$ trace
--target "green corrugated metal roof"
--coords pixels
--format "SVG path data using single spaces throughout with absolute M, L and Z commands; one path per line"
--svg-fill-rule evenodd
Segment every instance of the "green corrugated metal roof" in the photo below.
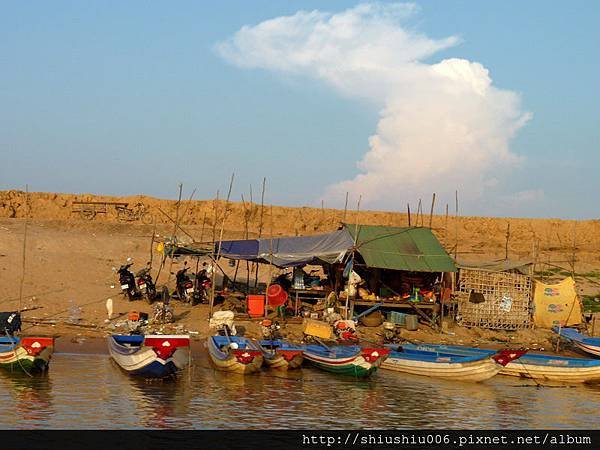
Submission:
M 421 272 L 453 272 L 457 270 L 454 263 L 430 229 L 426 228 L 407 228 L 380 226 L 358 225 L 358 239 L 355 235 L 356 225 L 347 224 L 346 228 L 356 241 L 356 249 L 364 259 L 368 267 Z

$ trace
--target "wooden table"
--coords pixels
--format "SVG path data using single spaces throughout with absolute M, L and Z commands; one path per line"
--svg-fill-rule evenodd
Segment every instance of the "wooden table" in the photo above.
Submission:
M 297 289 L 291 288 L 289 292 L 294 296 L 294 307 L 295 315 L 298 315 L 298 308 L 299 300 L 307 300 L 311 301 L 316 300 L 326 299 L 331 291 L 329 290 L 303 289 Z

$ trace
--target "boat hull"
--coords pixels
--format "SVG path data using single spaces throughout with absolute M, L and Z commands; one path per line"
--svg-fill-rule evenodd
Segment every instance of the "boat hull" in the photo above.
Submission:
M 290 370 L 299 368 L 304 360 L 303 351 L 301 347 L 291 344 L 285 341 L 277 340 L 266 340 L 258 342 L 263 353 L 264 363 L 268 368 L 280 370 Z
M 233 337 L 229 339 L 237 343 L 248 346 L 247 352 L 242 351 L 239 357 L 235 352 L 228 348 L 224 348 L 223 344 L 220 340 L 221 336 L 210 336 L 207 341 L 208 352 L 211 360 L 216 369 L 227 372 L 235 373 L 244 375 L 259 372 L 262 366 L 264 359 L 261 350 L 257 345 L 253 345 L 250 340 Z M 252 356 L 252 359 L 244 360 L 244 352 Z
M 1 339 L 0 348 L 0 368 L 10 371 L 18 371 L 29 374 L 36 373 L 41 373 L 47 371 L 54 349 L 54 339 L 43 337 L 25 337 L 21 338 L 5 338 Z
M 560 329 L 556 327 L 553 327 L 552 330 L 560 336 L 571 341 L 576 347 L 589 354 L 596 356 L 600 356 L 600 338 L 595 338 L 586 336 L 580 333 L 576 330 L 571 328 L 564 328 Z
M 304 351 L 304 359 L 314 366 L 320 369 L 332 373 L 357 378 L 367 378 L 374 374 L 381 365 L 387 355 L 387 353 L 373 361 L 367 361 L 359 349 L 349 355 L 336 355 L 334 350 L 330 352 L 319 352 L 311 351 L 309 346 Z
M 114 335 L 109 338 L 109 353 L 112 358 L 120 368 L 130 375 L 148 378 L 165 378 L 173 376 L 189 365 L 190 358 L 189 337 L 183 336 L 157 337 L 159 339 L 173 339 L 188 340 L 187 345 L 182 345 L 178 346 L 166 357 L 159 356 L 152 346 L 143 344 L 136 348 L 123 345 L 116 340 Z
M 445 379 L 449 380 L 471 382 L 480 382 L 488 380 L 500 372 L 502 366 L 488 357 L 484 357 L 479 360 L 466 363 L 432 362 L 409 360 L 395 357 L 393 352 L 390 357 L 382 363 L 382 369 L 397 371 L 411 374 Z
M 600 382 L 600 360 L 547 355 L 528 353 L 520 358 L 507 364 L 498 374 L 503 375 L 531 379 L 540 382 L 554 382 L 571 384 L 586 383 L 594 384 Z M 490 356 L 496 352 L 492 350 L 466 347 L 425 344 L 415 348 L 437 350 L 457 354 L 486 354 Z

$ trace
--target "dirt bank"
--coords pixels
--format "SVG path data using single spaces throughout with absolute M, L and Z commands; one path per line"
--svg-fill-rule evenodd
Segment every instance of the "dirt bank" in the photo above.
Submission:
M 113 298 L 115 313 L 123 314 L 132 309 L 149 313 L 150 307 L 142 301 L 127 302 L 120 293 L 115 275 L 111 269 L 131 256 L 136 263 L 135 268 L 143 266 L 150 258 L 150 243 L 154 227 L 136 222 L 118 222 L 114 208 L 88 221 L 72 211 L 73 201 L 124 201 L 133 205 L 142 201 L 156 220 L 156 236 L 171 236 L 174 226 L 166 216 L 176 216 L 176 202 L 140 196 L 123 198 L 49 193 L 30 193 L 30 217 L 27 236 L 26 271 L 23 286 L 23 302 L 19 305 L 19 292 L 26 207 L 24 193 L 17 191 L 0 191 L 0 300 L 3 310 L 27 308 L 24 327 L 27 331 L 63 335 L 71 338 L 101 336 L 114 330 L 106 323 L 106 299 Z M 552 268 L 548 263 L 569 269 L 573 254 L 573 233 L 575 229 L 575 251 L 579 287 L 583 293 L 594 294 L 600 291 L 600 221 L 566 221 L 555 219 L 510 219 L 433 216 L 433 230 L 451 254 L 458 242 L 458 256 L 476 261 L 504 257 L 507 226 L 510 222 L 509 257 L 526 260 L 536 255 L 538 272 Z M 343 211 L 308 208 L 273 207 L 273 231 L 275 235 L 299 235 L 334 230 L 343 219 Z M 224 212 L 224 202 L 202 201 L 185 202 L 180 206 L 181 224 L 186 233 L 178 232 L 180 239 L 211 240 L 213 232 L 218 233 Z M 225 226 L 225 238 L 244 237 L 247 222 L 249 237 L 258 235 L 260 224 L 260 205 L 232 203 Z M 182 330 L 195 331 L 199 339 L 206 334 L 208 312 L 204 306 L 194 308 L 175 302 L 177 321 L 172 331 Z M 443 336 L 425 331 L 420 340 L 431 342 L 442 340 L 467 343 L 500 340 L 500 334 L 495 334 L 493 338 L 482 336 L 480 331 L 458 328 Z M 362 223 L 407 226 L 406 214 L 388 212 L 362 211 L 358 220 Z M 532 335 L 511 334 L 506 342 L 536 343 L 541 347 L 549 347 L 548 336 L 531 330 Z M 159 282 L 175 286 L 168 269 L 163 269 Z M 264 208 L 263 229 L 270 230 L 270 208 Z M 64 323 L 75 319 L 88 327 L 78 327 Z M 355 213 L 348 213 L 348 222 L 355 221 Z M 233 269 L 224 265 L 225 270 L 232 276 Z M 560 276 L 560 270 L 554 269 L 556 278 Z M 175 272 L 179 266 L 176 262 L 171 271 Z

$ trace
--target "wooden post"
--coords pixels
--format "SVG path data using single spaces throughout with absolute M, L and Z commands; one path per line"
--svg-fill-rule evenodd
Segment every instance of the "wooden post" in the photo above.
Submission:
M 411 227 L 411 216 L 410 205 L 411 204 L 407 203 L 407 209 L 408 223 L 408 227 Z
M 154 214 L 153 216 L 153 230 L 151 239 L 150 250 L 150 267 L 152 267 L 153 259 L 153 251 L 155 239 L 156 231 L 156 218 Z
M 429 228 L 432 229 L 432 222 L 434 207 L 435 203 L 436 195 L 437 194 L 433 193 L 431 206 L 429 222 Z
M 234 180 L 234 173 L 232 173 L 228 193 L 225 204 L 225 209 L 223 214 L 223 218 L 220 231 L 218 249 L 216 253 L 214 260 L 215 265 L 217 265 L 220 257 L 221 251 L 221 246 L 228 209 L 228 205 L 230 198 L 233 184 Z M 216 278 L 215 272 L 213 269 L 213 277 L 214 277 L 211 288 L 209 319 L 211 318 L 213 313 L 215 292 Z M 225 280 L 225 275 L 223 279 Z
M 572 254 L 572 258 L 571 269 L 573 280 L 575 280 L 575 274 L 576 254 L 576 227 L 577 223 L 578 222 L 574 221 L 573 226 L 573 235 Z

